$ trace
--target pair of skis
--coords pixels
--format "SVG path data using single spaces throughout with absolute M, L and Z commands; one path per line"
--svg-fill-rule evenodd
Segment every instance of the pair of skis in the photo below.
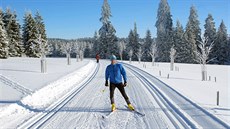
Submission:
M 125 106 L 127 109 L 128 110 L 142 117 L 146 115 L 145 114 L 140 112 L 136 110 L 130 110 L 126 104 Z M 113 114 L 117 111 L 115 110 L 120 110 L 118 109 L 114 110 L 116 111 L 111 111 L 110 113 L 106 115 L 102 115 L 102 117 L 103 119 L 108 118 Z

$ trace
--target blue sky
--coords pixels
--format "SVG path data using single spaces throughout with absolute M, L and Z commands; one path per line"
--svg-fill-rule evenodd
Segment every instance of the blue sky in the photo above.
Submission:
M 43 17 L 44 21 L 46 25 L 47 33 L 48 37 L 53 38 L 59 38 L 74 39 L 84 37 L 92 37 L 95 31 L 99 29 L 101 26 L 99 19 L 101 15 L 101 7 L 104 0 L 0 0 L 0 6 L 4 11 L 8 6 L 12 10 L 16 10 L 20 23 L 22 24 L 24 14 L 26 11 L 30 11 L 34 14 L 38 10 Z M 129 32 L 133 27 L 134 22 L 138 23 L 137 24 L 138 30 L 140 37 L 144 37 L 147 29 L 151 30 L 153 36 L 157 35 L 155 25 L 158 5 L 160 0 L 108 0 L 111 7 L 112 14 L 113 16 L 111 20 L 117 32 L 117 37 L 127 37 Z M 230 0 L 168 0 L 173 18 L 174 26 L 177 19 L 183 24 L 184 28 L 188 20 L 190 5 L 194 5 L 198 11 L 199 19 L 201 23 L 200 27 L 203 31 L 204 22 L 209 12 L 213 15 L 216 25 L 216 29 L 218 27 L 222 19 L 223 19 L 229 31 L 230 25 Z

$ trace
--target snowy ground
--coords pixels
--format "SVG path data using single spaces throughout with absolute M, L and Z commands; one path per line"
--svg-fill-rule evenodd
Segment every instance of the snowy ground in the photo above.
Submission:
M 140 64 L 137 62 L 132 62 L 131 64 L 153 75 L 170 86 L 201 106 L 206 109 L 225 120 L 226 121 L 230 122 L 230 66 L 210 65 L 208 65 L 208 80 L 210 75 L 212 81 L 201 81 L 201 71 L 200 73 L 201 68 L 199 64 L 196 65 L 186 64 L 175 63 L 175 65 L 179 71 L 174 69 L 174 71 L 170 71 L 170 67 L 169 63 L 155 63 L 154 67 L 150 62 L 146 63 L 142 62 Z M 219 106 L 216 106 L 217 96 L 217 91 L 221 92 L 220 93 L 220 99 Z M 130 62 L 126 61 L 124 62 L 128 63 Z M 168 77 L 168 73 L 169 75 L 169 80 Z M 215 76 L 216 78 L 216 83 L 215 80 Z M 161 75 L 160 77 L 160 73 L 161 71 Z
M 53 105 L 55 102 L 63 97 L 73 89 L 78 87 L 84 80 L 88 80 L 88 78 L 91 73 L 91 72 L 95 70 L 96 64 L 94 61 L 88 61 L 90 60 L 86 61 L 85 65 L 78 69 L 67 75 L 62 77 L 56 81 L 50 83 L 32 94 L 25 97 L 20 101 L 16 103 L 5 106 L 0 108 L 0 122 L 1 128 L 14 128 L 16 127 L 23 122 L 26 121 L 39 112 L 44 110 L 49 107 Z
M 88 63 L 89 63 L 89 60 L 85 60 L 80 62 L 76 62 L 76 60 L 72 59 L 71 65 L 67 65 L 67 63 L 66 58 L 47 58 L 47 73 L 44 74 L 40 72 L 40 60 L 38 57 L 37 59 L 33 58 L 10 58 L 6 60 L 4 60 L 0 59 L 0 105 L 6 105 L 4 104 L 14 103 L 27 95 L 27 92 L 24 93 L 24 91 L 28 90 L 32 92 L 36 91 L 45 86 L 46 86 L 52 82 L 57 80 L 66 75 L 82 67 Z M 20 89 L 20 87 L 24 88 L 25 89 Z
M 116 128 L 120 129 L 127 128 L 150 128 L 163 129 L 167 128 L 171 129 L 178 128 L 218 128 L 222 129 L 229 128 L 229 125 L 223 124 L 216 118 L 211 115 L 206 113 L 184 98 L 187 97 L 211 112 L 222 114 L 217 116 L 225 120 L 228 116 L 229 109 L 226 104 L 228 100 L 227 97 L 228 77 L 228 67 L 211 66 L 213 71 L 208 74 L 217 77 L 217 82 L 210 81 L 206 82 L 200 81 L 199 69 L 199 65 L 194 65 L 176 64 L 181 71 L 171 72 L 168 69 L 168 64 L 159 63 L 157 66 L 152 67 L 150 63 L 146 64 L 147 68 L 143 68 L 143 64 L 133 63 L 133 65 L 145 70 L 160 79 L 160 81 L 151 76 L 146 73 L 128 65 L 123 64 L 127 72 L 128 80 L 128 85 L 125 89 L 131 101 L 137 110 L 145 114 L 144 117 L 129 111 L 125 106 L 125 101 L 117 89 L 115 92 L 115 100 L 118 110 L 113 114 L 103 119 L 102 116 L 106 116 L 110 112 L 109 89 L 104 87 L 104 74 L 106 66 L 111 63 L 101 59 L 100 64 L 96 64 L 95 61 L 88 60 L 82 66 L 68 72 L 54 81 L 48 83 L 38 90 L 27 90 L 27 87 L 17 89 L 27 93 L 32 93 L 18 102 L 0 108 L 0 128 L 45 128 L 49 129 L 56 128 L 75 128 L 79 129 L 91 128 L 110 129 Z M 212 100 L 212 91 L 215 92 L 219 90 L 221 94 L 220 102 L 220 106 L 215 106 L 215 100 Z M 19 87 L 23 85 L 15 80 L 14 85 Z M 51 59 L 56 65 L 62 60 Z M 168 88 L 162 81 L 174 88 L 172 89 Z M 182 93 L 182 96 L 178 95 L 174 89 Z M 11 66 L 16 67 L 13 60 Z M 159 77 L 159 69 L 163 73 Z M 55 71 L 61 68 L 57 66 Z M 168 80 L 167 77 L 168 72 L 170 76 Z M 28 63 L 26 67 L 30 67 Z M 65 63 L 65 67 L 68 67 Z M 218 85 L 224 85 L 223 87 Z M 105 92 L 102 92 L 104 88 Z

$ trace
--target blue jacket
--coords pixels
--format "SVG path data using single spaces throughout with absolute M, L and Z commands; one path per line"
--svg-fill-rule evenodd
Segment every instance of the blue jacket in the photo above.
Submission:
M 111 83 L 117 84 L 122 83 L 122 76 L 124 80 L 124 82 L 127 82 L 126 72 L 122 65 L 123 64 L 119 64 L 117 63 L 113 65 L 113 64 L 108 65 L 106 69 L 105 75 L 106 79 L 107 82 L 108 80 L 109 79 Z

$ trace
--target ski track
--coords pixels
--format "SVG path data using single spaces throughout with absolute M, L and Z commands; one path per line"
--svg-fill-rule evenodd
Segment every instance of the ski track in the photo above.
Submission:
M 220 120 L 197 105 L 173 89 L 169 86 L 159 80 L 155 78 L 149 74 L 133 66 L 131 66 L 132 68 L 130 69 L 135 69 L 135 71 L 142 74 L 143 76 L 151 81 L 153 87 L 157 87 L 158 88 L 172 100 L 173 100 L 176 105 L 186 113 L 196 122 L 199 124 L 200 128 L 220 129 L 230 128 L 226 123 L 224 123 Z M 126 65 L 129 66 L 130 68 L 130 65 Z
M 156 103 L 152 102 L 155 100 L 150 99 L 150 94 L 146 92 L 145 88 L 141 82 L 127 69 L 126 69 L 128 77 L 128 85 L 125 89 L 131 101 L 138 111 L 145 113 L 144 117 L 139 116 L 139 115 L 128 110 L 125 106 L 126 102 L 121 95 L 118 89 L 115 90 L 115 102 L 118 110 L 107 118 L 102 119 L 102 115 L 107 115 L 110 111 L 109 88 L 106 88 L 106 92 L 101 92 L 104 88 L 104 81 L 105 83 L 104 75 L 105 69 L 109 62 L 101 61 L 100 64 L 100 68 L 97 74 L 93 80 L 79 93 L 67 104 L 57 113 L 50 119 L 40 127 L 46 129 L 58 128 L 73 129 L 73 128 L 80 129 L 88 129 L 92 128 L 97 129 L 113 129 L 118 128 L 122 129 L 129 128 L 137 129 L 144 128 L 167 128 L 169 127 L 174 128 L 169 120 L 163 120 L 167 118 L 162 116 L 162 109 L 155 107 Z
M 40 128 L 49 129 L 57 128 L 72 129 L 131 129 L 163 129 L 186 128 L 194 128 L 193 126 L 189 127 L 180 123 L 179 119 L 175 116 L 171 116 L 173 111 L 173 107 L 168 106 L 158 96 L 151 91 L 152 90 L 151 86 L 155 86 L 159 88 L 163 95 L 167 95 L 174 103 L 172 103 L 176 105 L 189 115 L 187 121 L 193 122 L 197 122 L 201 127 L 205 128 L 209 128 L 222 129 L 223 127 L 216 121 L 212 119 L 200 109 L 196 107 L 181 96 L 158 80 L 144 72 L 132 66 L 127 65 L 128 86 L 125 89 L 129 97 L 131 102 L 137 110 L 145 114 L 144 118 L 139 115 L 128 110 L 125 106 L 126 102 L 121 95 L 118 89 L 115 90 L 115 102 L 118 109 L 112 114 L 107 118 L 102 118 L 103 115 L 109 114 L 110 110 L 109 89 L 107 87 L 105 92 L 101 92 L 105 88 L 104 84 L 105 80 L 104 77 L 105 69 L 109 62 L 107 61 L 100 61 L 100 66 L 99 70 L 94 78 L 78 93 L 56 113 L 53 116 L 40 126 Z M 135 74 L 132 69 L 145 76 L 141 79 L 141 75 Z M 152 85 L 142 80 L 143 78 L 150 81 Z

